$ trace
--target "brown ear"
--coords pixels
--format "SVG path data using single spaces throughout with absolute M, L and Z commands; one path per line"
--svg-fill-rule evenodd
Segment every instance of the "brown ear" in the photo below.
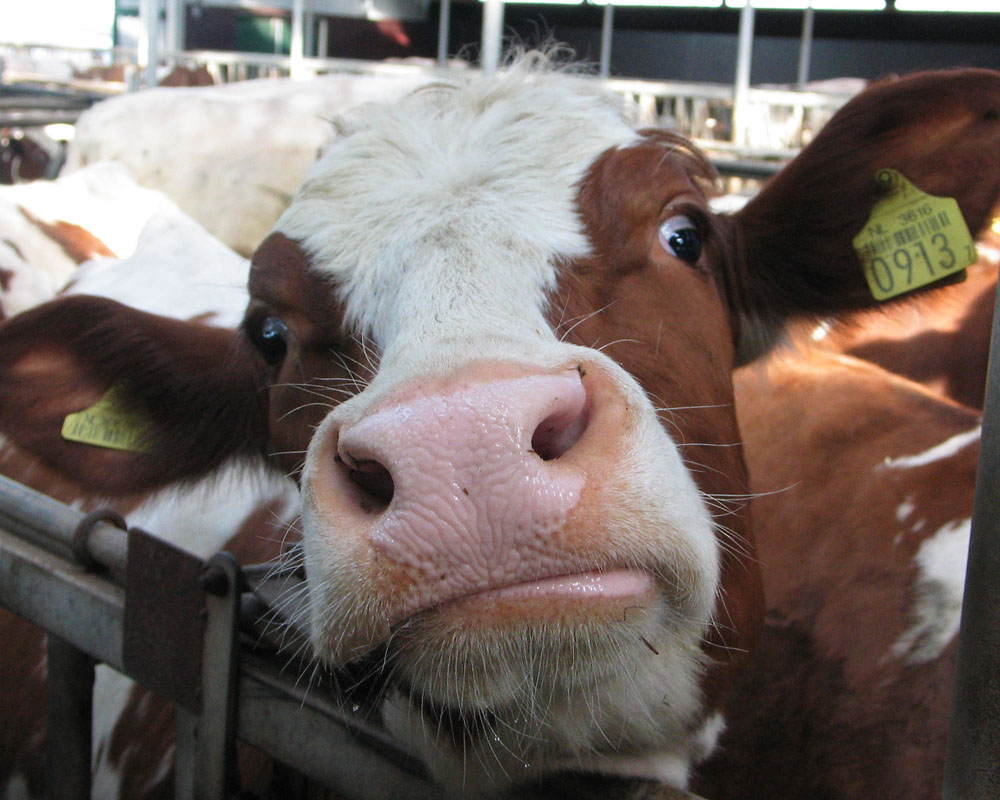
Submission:
M 737 260 L 734 298 L 750 339 L 756 331 L 757 344 L 744 349 L 761 350 L 789 316 L 802 313 L 825 314 L 875 305 L 851 241 L 867 222 L 876 198 L 874 177 L 881 168 L 895 168 L 923 192 L 956 199 L 973 236 L 985 227 L 1000 193 L 1000 71 L 969 69 L 921 73 L 876 84 L 847 103 L 821 131 L 814 141 L 761 191 L 732 221 Z
M 179 480 L 197 478 L 232 456 L 260 454 L 265 450 L 267 434 L 267 406 L 264 363 L 238 333 L 140 312 L 105 298 L 75 296 L 62 298 L 24 312 L 0 325 L 0 429 L 13 443 L 88 490 L 116 494 L 145 490 Z M 123 387 L 125 405 L 149 424 L 145 453 L 114 449 L 63 439 L 62 432 L 66 416 L 91 407 L 113 387 Z

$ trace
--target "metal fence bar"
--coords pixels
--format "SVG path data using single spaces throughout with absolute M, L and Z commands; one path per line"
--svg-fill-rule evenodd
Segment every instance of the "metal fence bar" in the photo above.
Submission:
M 91 784 L 92 705 L 94 678 L 94 664 L 92 659 L 77 648 L 54 635 L 48 634 L 47 643 L 46 729 L 60 734 L 46 737 L 46 795 L 51 800 L 90 800 Z
M 235 716 L 235 736 L 276 759 L 279 763 L 351 800 L 380 800 L 403 797 L 413 800 L 459 800 L 432 782 L 424 764 L 370 718 L 371 709 L 347 701 L 330 678 L 301 678 L 308 665 L 291 662 L 287 653 L 261 650 L 258 634 L 241 634 L 234 694 L 227 689 L 226 697 L 239 696 Z M 89 765 L 89 726 L 82 721 L 89 704 L 93 658 L 127 674 L 122 659 L 126 594 L 107 574 L 93 574 L 65 555 L 68 530 L 76 530 L 84 515 L 0 476 L 0 604 L 56 635 L 51 664 L 58 675 L 69 676 L 65 688 L 69 697 L 47 734 L 73 740 L 55 744 L 58 753 L 73 752 L 80 766 L 73 779 L 74 787 L 81 785 L 83 764 Z M 199 767 L 199 751 L 206 731 L 204 716 L 178 707 L 177 798 L 201 797 L 193 789 L 204 776 L 204 763 Z M 252 608 L 260 597 L 247 592 L 240 597 L 242 607 Z M 58 784 L 52 797 L 75 798 L 77 789 L 65 790 Z M 108 541 L 126 534 L 108 525 Z M 105 541 L 100 549 L 115 554 L 118 548 Z M 29 533 L 33 541 L 26 541 L 9 529 Z M 677 793 L 677 797 L 692 800 L 692 795 Z M 38 511 L 44 520 L 31 517 Z
M 1000 296 L 998 292 L 994 313 L 980 454 L 960 631 L 954 694 L 951 714 L 943 796 L 945 800 L 994 800 L 1000 796 Z

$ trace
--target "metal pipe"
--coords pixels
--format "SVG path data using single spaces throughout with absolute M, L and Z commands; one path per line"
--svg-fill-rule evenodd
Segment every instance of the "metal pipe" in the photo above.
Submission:
M 0 475 L 0 528 L 15 534 L 55 555 L 71 560 L 74 556 L 74 539 L 77 529 L 85 515 L 51 498 Z M 98 522 L 91 529 L 86 541 L 86 550 L 90 559 L 118 575 L 124 575 L 127 562 L 127 535 L 125 531 L 106 522 Z
M 293 0 L 292 11 L 290 47 L 290 78 L 295 79 L 301 79 L 305 77 L 304 60 L 304 0 Z
M 327 58 L 329 49 L 329 19 L 323 18 L 319 21 L 318 30 L 316 51 L 319 58 Z
M 185 30 L 186 26 L 186 2 L 182 0 L 166 0 L 165 29 L 165 48 L 170 59 L 175 63 L 179 61 L 177 54 L 184 50 L 186 42 Z
M 480 66 L 485 75 L 492 75 L 498 70 L 502 45 L 502 33 L 504 13 L 504 0 L 485 0 L 483 14 Z
M 804 11 L 800 48 L 797 78 L 797 85 L 801 90 L 808 83 L 810 67 L 815 11 L 811 4 Z
M 607 0 L 603 10 L 601 42 L 600 57 L 600 77 L 607 79 L 610 75 L 611 56 L 613 33 L 613 24 L 614 6 L 611 0 Z
M 451 0 L 440 0 L 439 15 L 437 65 L 443 68 L 447 66 L 447 62 L 449 46 L 450 24 Z
M 47 638 L 46 733 L 46 796 L 52 800 L 90 800 L 91 791 L 92 723 L 94 664 L 89 656 L 52 633 Z
M 1000 296 L 998 292 L 995 305 L 979 463 L 960 629 L 953 702 L 951 711 L 943 796 L 944 800 L 994 800 L 1000 796 Z
M 733 143 L 740 145 L 747 144 L 747 111 L 754 31 L 755 11 L 749 0 L 741 9 L 738 43 L 736 71 L 733 90 Z
M 137 65 L 142 76 L 142 83 L 147 87 L 155 86 L 157 81 L 156 74 L 159 58 L 158 50 L 159 22 L 159 0 L 139 0 L 139 12 L 140 22 L 137 49 Z

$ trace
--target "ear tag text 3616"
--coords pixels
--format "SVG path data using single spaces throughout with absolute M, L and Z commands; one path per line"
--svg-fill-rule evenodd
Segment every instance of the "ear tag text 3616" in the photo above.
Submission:
M 882 195 L 874 206 L 866 225 L 853 240 L 853 246 L 861 261 L 870 290 L 876 300 L 883 301 L 957 274 L 975 262 L 977 258 L 974 242 L 956 201 L 952 198 L 936 197 L 921 191 L 896 170 L 882 169 L 876 174 L 876 185 Z

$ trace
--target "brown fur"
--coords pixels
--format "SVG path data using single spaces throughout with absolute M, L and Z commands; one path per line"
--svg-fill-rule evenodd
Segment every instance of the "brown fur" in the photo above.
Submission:
M 974 412 L 935 397 L 921 387 L 863 362 L 825 353 L 800 356 L 778 354 L 765 368 L 748 367 L 737 378 L 737 404 L 753 489 L 764 494 L 753 501 L 753 515 L 767 599 L 767 621 L 758 650 L 727 707 L 728 728 L 716 756 L 702 769 L 697 789 L 714 800 L 802 798 L 911 800 L 939 798 L 954 665 L 953 644 L 938 659 L 910 665 L 891 648 L 909 626 L 916 566 L 913 559 L 921 543 L 951 521 L 971 516 L 979 444 L 969 445 L 953 456 L 916 469 L 882 469 L 885 458 L 924 451 L 955 434 L 971 431 L 978 421 Z M 905 500 L 915 505 L 905 523 L 895 515 Z M 914 520 L 927 520 L 917 533 L 912 530 Z

